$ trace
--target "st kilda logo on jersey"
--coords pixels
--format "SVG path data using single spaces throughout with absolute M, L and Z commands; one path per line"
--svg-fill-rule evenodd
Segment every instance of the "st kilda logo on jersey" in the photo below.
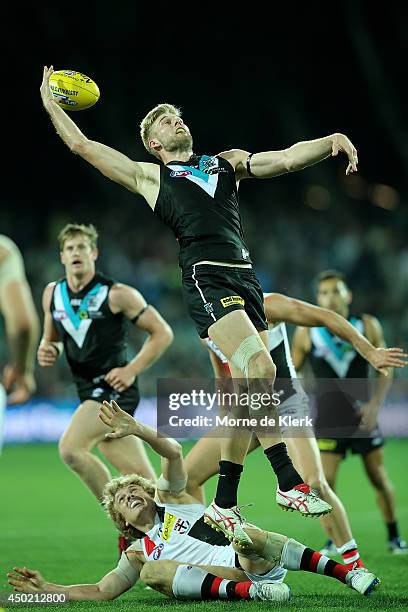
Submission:
M 175 530 L 173 531 L 178 531 L 181 535 L 185 534 L 189 529 L 190 527 L 190 523 L 189 521 L 178 518 L 173 528 Z

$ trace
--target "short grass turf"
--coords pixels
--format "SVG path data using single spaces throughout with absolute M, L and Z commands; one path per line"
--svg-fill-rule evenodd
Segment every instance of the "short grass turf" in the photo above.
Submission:
M 90 583 L 95 582 L 117 564 L 117 536 L 111 524 L 86 488 L 61 462 L 55 445 L 6 446 L 0 461 L 0 591 L 8 591 L 6 572 L 14 566 L 24 566 L 40 570 L 46 579 L 59 584 Z M 393 556 L 386 551 L 386 533 L 375 499 L 374 491 L 367 480 L 359 457 L 351 456 L 341 466 L 338 490 L 348 510 L 353 530 L 365 564 L 381 578 L 381 587 L 371 597 L 365 598 L 332 579 L 303 572 L 289 572 L 287 578 L 293 593 L 291 601 L 283 606 L 262 602 L 179 602 L 147 589 L 141 582 L 115 602 L 70 602 L 69 609 L 93 610 L 97 609 L 163 611 L 213 610 L 242 609 L 248 605 L 252 611 L 268 609 L 302 611 L 376 609 L 393 609 L 408 610 L 408 556 Z M 244 510 L 248 520 L 260 526 L 292 537 L 314 548 L 319 548 L 325 540 L 318 521 L 281 511 L 274 502 L 275 477 L 259 448 L 247 460 L 240 488 L 240 503 L 252 502 L 254 506 Z M 408 535 L 408 440 L 388 440 L 385 449 L 386 466 L 396 489 L 398 517 L 403 537 Z M 208 499 L 214 493 L 215 482 L 213 478 L 207 485 Z M 158 458 L 152 457 L 153 464 L 158 467 Z

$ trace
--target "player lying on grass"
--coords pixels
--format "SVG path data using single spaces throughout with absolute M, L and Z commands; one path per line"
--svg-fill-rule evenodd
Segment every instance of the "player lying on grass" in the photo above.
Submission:
M 351 570 L 290 538 L 246 524 L 245 528 L 253 543 L 245 548 L 231 542 L 220 532 L 216 532 L 203 522 L 203 506 L 186 493 L 186 473 L 180 444 L 172 439 L 158 437 L 155 430 L 136 421 L 113 401 L 109 403 L 105 401 L 100 412 L 101 420 L 112 429 L 109 438 L 117 438 L 134 435 L 148 443 L 162 458 L 162 473 L 156 485 L 137 475 L 121 476 L 110 481 L 105 487 L 104 502 L 107 512 L 122 533 L 135 541 L 122 555 L 117 567 L 95 584 L 59 585 L 46 581 L 38 571 L 18 567 L 8 574 L 10 584 L 19 592 L 63 592 L 72 600 L 113 600 L 132 587 L 139 578 L 146 584 L 164 594 L 181 599 L 254 599 L 281 601 L 289 600 L 290 588 L 282 583 L 287 570 L 302 570 L 335 578 L 362 594 L 367 595 L 379 584 L 379 578 L 361 568 Z
M 388 375 L 387 367 L 406 367 L 406 354 L 399 348 L 377 348 L 348 321 L 336 312 L 276 293 L 264 294 L 264 307 L 269 326 L 269 350 L 276 367 L 275 391 L 280 392 L 282 400 L 277 413 L 282 416 L 291 415 L 302 419 L 310 413 L 308 399 L 297 379 L 291 356 L 285 323 L 290 323 L 307 327 L 325 327 L 336 337 L 341 338 L 374 368 L 382 374 Z M 320 497 L 332 506 L 333 511 L 320 519 L 323 527 L 334 542 L 345 563 L 362 565 L 356 543 L 353 537 L 345 509 L 341 501 L 331 488 L 325 477 L 319 450 L 313 430 L 308 427 L 301 431 L 297 428 L 283 427 L 282 434 L 293 463 L 305 482 L 315 489 Z M 187 492 L 204 503 L 203 484 L 215 473 L 225 474 L 225 461 L 220 461 L 221 451 L 219 433 L 218 437 L 204 436 L 194 446 L 185 459 L 188 473 Z M 217 384 L 228 383 L 231 377 L 228 361 L 211 339 L 201 340 L 208 350 Z M 243 466 L 234 463 L 229 470 L 235 469 L 236 477 L 229 476 L 228 487 L 236 496 Z M 212 505 L 219 512 L 223 505 L 218 489 Z M 284 509 L 288 508 L 288 501 L 278 491 L 279 503 Z M 259 446 L 258 440 L 252 436 L 250 451 Z M 248 430 L 248 438 L 252 435 Z

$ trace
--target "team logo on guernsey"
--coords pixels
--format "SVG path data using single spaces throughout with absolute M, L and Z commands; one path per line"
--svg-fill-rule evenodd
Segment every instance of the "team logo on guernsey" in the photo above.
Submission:
M 245 305 L 245 300 L 241 297 L 236 295 L 234 296 L 229 296 L 221 299 L 220 301 L 224 308 L 237 304 L 239 304 L 243 306 Z
M 190 525 L 189 521 L 178 518 L 174 526 L 174 530 L 179 532 L 182 535 L 186 533 L 190 527 Z
M 167 542 L 169 541 L 171 533 L 176 522 L 177 518 L 176 516 L 166 511 L 164 517 L 163 526 L 160 533 L 159 534 L 161 538 Z

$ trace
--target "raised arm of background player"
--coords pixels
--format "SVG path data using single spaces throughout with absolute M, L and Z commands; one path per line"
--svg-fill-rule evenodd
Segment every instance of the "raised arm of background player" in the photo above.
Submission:
M 135 162 L 116 150 L 97 142 L 88 139 L 54 99 L 49 87 L 49 80 L 53 71 L 52 67 L 44 67 L 42 84 L 40 90 L 43 104 L 61 138 L 71 151 L 78 154 L 112 180 L 122 185 L 131 191 L 141 194 L 153 210 L 159 193 L 160 171 L 158 164 Z M 349 139 L 344 134 L 336 133 L 319 139 L 297 143 L 284 150 L 255 153 L 251 156 L 249 173 L 247 162 L 249 154 L 246 150 L 235 149 L 219 154 L 229 161 L 234 168 L 237 181 L 246 178 L 268 178 L 299 170 L 319 162 L 330 156 L 336 156 L 340 151 L 348 157 L 347 174 L 357 171 L 357 151 Z
M 405 367 L 408 362 L 402 358 L 408 357 L 400 348 L 385 348 L 382 337 L 375 337 L 373 333 L 367 333 L 367 339 L 360 332 L 343 317 L 335 312 L 295 299 L 279 294 L 265 294 L 264 303 L 266 317 L 269 323 L 281 321 L 307 327 L 326 327 L 335 335 L 348 342 L 385 378 L 388 374 L 388 367 Z M 292 349 L 292 356 L 294 364 L 296 370 L 300 370 L 311 347 L 309 332 L 304 328 L 297 328 Z M 367 324 L 365 320 L 365 327 L 367 331 Z
M 3 381 L 6 391 L 9 392 L 8 403 L 13 404 L 26 402 L 35 390 L 34 372 L 35 353 L 39 335 L 39 319 L 33 301 L 31 291 L 26 278 L 23 259 L 18 248 L 12 240 L 0 234 L 0 309 L 5 321 L 5 329 L 10 358 L 3 372 Z
M 308 324 L 309 327 L 320 326 L 325 326 L 336 335 L 352 343 L 354 347 L 378 372 L 376 388 L 370 400 L 362 406 L 362 424 L 368 431 L 372 430 L 376 423 L 379 411 L 392 381 L 392 371 L 386 368 L 391 367 L 404 367 L 407 362 L 402 359 L 407 356 L 400 348 L 387 349 L 385 343 L 381 325 L 377 319 L 369 315 L 363 315 L 365 337 L 342 317 L 332 311 L 309 305 L 315 310 L 324 311 L 326 320 L 335 317 L 337 330 L 326 323 L 316 323 Z M 298 327 L 295 332 L 291 349 L 294 366 L 297 371 L 301 370 L 308 355 L 311 351 L 311 341 L 309 332 L 306 327 Z M 353 335 L 348 337 L 340 330 L 339 321 L 344 326 L 344 322 L 353 329 Z M 356 337 L 357 343 L 352 341 L 352 337 Z
M 112 286 L 109 292 L 109 307 L 114 314 L 121 312 L 130 320 L 136 319 L 135 326 L 150 334 L 140 350 L 126 366 L 113 368 L 105 376 L 106 381 L 118 392 L 122 392 L 132 385 L 136 377 L 154 363 L 170 345 L 173 339 L 173 333 L 170 327 L 153 306 L 147 305 L 142 295 L 135 289 L 125 284 L 117 283 Z M 52 316 L 50 308 L 53 289 L 56 283 L 50 283 L 43 292 L 44 326 L 43 336 L 37 354 L 39 364 L 44 367 L 52 366 L 62 352 L 63 345 L 59 338 Z

